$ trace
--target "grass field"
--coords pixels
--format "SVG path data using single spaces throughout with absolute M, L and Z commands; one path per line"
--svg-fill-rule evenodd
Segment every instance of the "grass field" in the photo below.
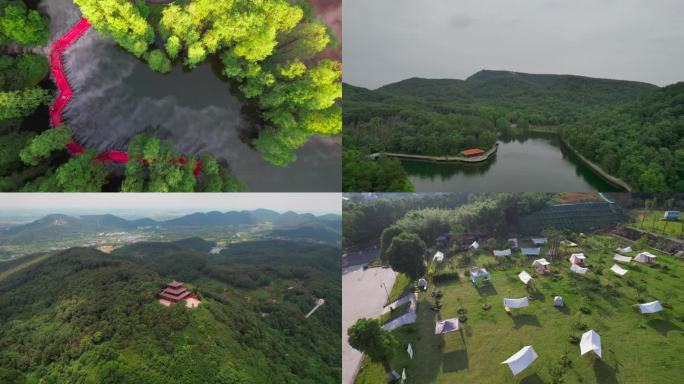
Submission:
M 639 229 L 647 230 L 667 235 L 676 238 L 682 238 L 684 226 L 684 221 L 678 221 L 678 222 L 662 220 L 665 211 L 649 211 L 645 213 L 641 211 L 635 216 L 639 219 L 632 225 Z M 643 229 L 642 226 L 642 216 L 645 215 L 643 222 Z
M 493 284 L 477 290 L 468 279 L 436 285 L 444 294 L 442 312 L 436 313 L 430 309 L 431 299 L 429 293 L 420 293 L 418 303 L 417 322 L 394 331 L 400 342 L 391 365 L 398 372 L 406 369 L 407 383 L 551 383 L 559 376 L 562 357 L 566 352 L 571 364 L 561 373 L 563 383 L 680 383 L 684 373 L 684 272 L 680 261 L 652 250 L 658 257 L 658 268 L 639 265 L 623 266 L 630 270 L 623 278 L 611 273 L 613 250 L 622 243 L 609 236 L 592 236 L 583 241 L 580 248 L 588 257 L 590 272 L 583 276 L 570 272 L 567 256 L 552 262 L 553 275 L 535 275 L 531 266 L 532 260 L 519 255 L 513 257 L 513 262 L 489 266 Z M 532 345 L 540 357 L 516 377 L 512 376 L 508 366 L 499 364 L 525 345 Z M 592 328 L 602 337 L 603 359 L 599 359 L 591 353 L 581 357 L 579 345 L 570 343 L 570 335 L 580 336 L 584 331 Z M 435 320 L 456 317 L 460 308 L 466 309 L 467 320 L 461 323 L 461 331 L 439 336 L 434 335 Z M 384 372 L 381 365 L 364 359 L 356 384 L 384 383 Z M 656 299 L 665 304 L 665 312 L 642 316 L 633 307 L 637 300 L 651 301 Z M 504 312 L 502 302 L 504 297 L 519 298 L 528 295 L 534 298 L 528 308 L 514 309 L 511 317 Z M 534 276 L 529 293 L 516 275 L 524 269 Z M 553 308 L 553 295 L 562 295 L 566 305 L 563 309 Z M 414 359 L 410 360 L 405 350 L 410 341 L 414 351 Z M 481 308 L 485 298 L 492 308 L 486 311 Z

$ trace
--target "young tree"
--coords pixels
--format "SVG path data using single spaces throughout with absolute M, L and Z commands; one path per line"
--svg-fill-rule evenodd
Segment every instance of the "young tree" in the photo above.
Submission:
M 25 46 L 41 46 L 46 44 L 49 36 L 49 23 L 47 19 L 34 10 L 28 10 L 23 2 L 12 2 L 7 4 L 0 4 L 0 7 L 5 6 L 0 11 L 0 35 L 4 35 L 9 40 Z
M 48 91 L 40 88 L 31 88 L 26 90 L 6 92 L 0 92 L 0 120 L 6 120 L 20 118 L 28 115 L 32 113 L 40 106 L 49 103 L 51 98 Z
M 106 167 L 99 161 L 95 160 L 96 154 L 93 150 L 89 150 L 84 153 L 73 158 L 68 162 L 58 168 L 56 172 L 57 181 L 63 192 L 101 192 L 109 173 Z
M 352 326 L 348 330 L 348 341 L 351 346 L 367 355 L 373 361 L 382 363 L 384 368 L 387 373 L 391 372 L 390 361 L 394 354 L 394 350 L 398 347 L 399 343 L 397 339 L 388 331 L 384 330 L 377 319 L 361 318 Z
M 147 60 L 150 68 L 154 71 L 162 73 L 167 73 L 171 71 L 172 67 L 171 61 L 166 56 L 161 50 L 155 49 L 148 54 Z
M 403 229 L 397 226 L 393 225 L 383 230 L 380 240 L 380 251 L 379 255 L 381 260 L 386 263 L 389 262 L 387 252 L 390 246 L 393 239 L 400 234 L 403 233 Z
M 72 140 L 69 128 L 65 125 L 60 125 L 58 127 L 44 131 L 33 139 L 30 144 L 21 151 L 20 155 L 21 159 L 26 165 L 36 166 L 41 161 L 48 158 L 55 150 L 63 150 L 67 144 Z
M 425 260 L 424 255 L 426 251 L 426 246 L 423 240 L 417 235 L 413 233 L 403 232 L 393 238 L 389 247 L 386 253 L 391 267 L 395 271 L 404 273 L 414 281 L 424 274 L 425 270 Z

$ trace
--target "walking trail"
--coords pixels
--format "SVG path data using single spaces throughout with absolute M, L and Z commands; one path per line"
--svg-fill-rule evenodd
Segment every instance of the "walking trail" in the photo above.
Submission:
M 83 18 L 64 35 L 51 44 L 49 48 L 50 53 L 49 58 L 53 77 L 59 92 L 59 95 L 49 110 L 51 126 L 55 128 L 60 125 L 64 124 L 62 113 L 73 95 L 73 91 L 69 83 L 63 67 L 62 53 L 68 48 L 81 38 L 92 26 L 87 19 Z M 129 159 L 128 153 L 121 151 L 109 151 L 98 156 L 97 160 L 105 162 L 127 163 Z M 73 139 L 66 146 L 69 152 L 73 155 L 78 155 L 84 153 L 85 149 Z M 171 163 L 186 164 L 187 160 L 183 155 L 178 158 L 170 160 Z M 202 166 L 201 162 L 198 160 L 193 175 L 198 176 Z

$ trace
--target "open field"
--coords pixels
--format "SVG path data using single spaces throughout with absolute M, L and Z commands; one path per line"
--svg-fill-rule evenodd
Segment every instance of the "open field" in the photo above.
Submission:
M 632 224 L 636 228 L 651 231 L 676 238 L 681 238 L 684 233 L 684 221 L 668 221 L 662 220 L 664 215 L 664 211 L 651 211 L 645 212 L 641 211 L 635 215 L 638 219 Z M 642 225 L 642 217 L 643 219 L 643 228 Z
M 554 383 L 560 375 L 565 383 L 679 383 L 684 373 L 684 364 L 681 357 L 684 353 L 684 273 L 680 260 L 649 249 L 658 257 L 658 267 L 650 267 L 639 264 L 621 265 L 630 271 L 622 278 L 610 271 L 614 249 L 622 244 L 610 236 L 594 235 L 584 240 L 576 252 L 585 252 L 591 271 L 583 276 L 570 271 L 567 256 L 551 261 L 553 274 L 537 275 L 531 265 L 533 259 L 516 254 L 511 261 L 499 259 L 492 263 L 488 252 L 486 258 L 473 257 L 473 265 L 487 265 L 493 283 L 477 290 L 468 279 L 435 285 L 444 294 L 441 313 L 430 310 L 432 283 L 427 293 L 419 293 L 416 323 L 393 331 L 400 342 L 392 362 L 392 368 L 399 372 L 406 367 L 407 383 Z M 579 345 L 570 343 L 570 335 L 578 336 L 591 328 L 601 335 L 604 359 L 599 359 L 591 353 L 581 357 Z M 540 357 L 515 378 L 507 366 L 499 364 L 526 345 L 532 345 Z M 382 366 L 364 359 L 355 383 L 382 383 L 385 377 Z M 434 334 L 435 320 L 457 317 L 461 308 L 465 310 L 466 321 L 461 323 L 461 331 L 438 336 Z M 518 298 L 528 295 L 533 298 L 527 308 L 513 309 L 511 317 L 503 311 L 503 297 Z M 633 306 L 639 301 L 646 302 L 658 299 L 665 305 L 665 311 L 649 315 L 640 315 Z M 534 276 L 529 293 L 516 275 L 524 269 Z M 552 306 L 554 295 L 562 295 L 566 308 L 558 309 Z M 560 361 L 566 352 L 571 364 L 562 371 Z M 450 268 L 462 255 L 444 261 L 442 268 Z M 406 351 L 407 343 L 412 343 L 414 359 L 410 360 Z M 485 301 L 493 306 L 487 311 L 481 308 Z

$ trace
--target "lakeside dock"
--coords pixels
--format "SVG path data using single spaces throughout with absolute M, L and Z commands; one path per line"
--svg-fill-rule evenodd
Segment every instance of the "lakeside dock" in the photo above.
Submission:
M 469 157 L 461 156 L 437 156 L 421 155 L 397 153 L 388 152 L 382 153 L 374 153 L 369 156 L 375 160 L 382 155 L 402 159 L 423 161 L 436 162 L 466 163 L 478 163 L 486 161 L 495 155 L 498 149 L 498 143 L 481 155 Z

